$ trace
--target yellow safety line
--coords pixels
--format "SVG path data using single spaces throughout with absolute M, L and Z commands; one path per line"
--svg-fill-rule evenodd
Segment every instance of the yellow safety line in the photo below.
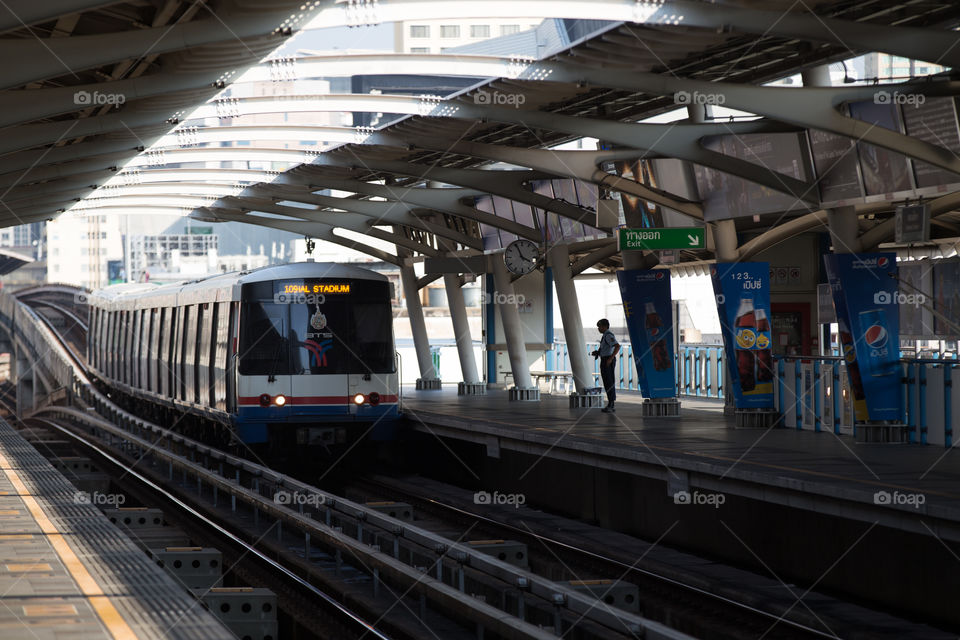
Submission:
M 115 640 L 137 640 L 138 637 L 120 614 L 70 546 L 61 532 L 48 518 L 39 504 L 22 481 L 5 456 L 0 452 L 0 465 L 7 477 L 19 493 L 20 497 L 47 539 L 77 584 L 82 593 Z

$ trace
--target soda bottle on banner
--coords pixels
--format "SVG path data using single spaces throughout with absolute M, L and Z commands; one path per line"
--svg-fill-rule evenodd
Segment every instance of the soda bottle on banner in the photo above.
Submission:
M 648 343 L 653 359 L 654 370 L 659 371 L 663 371 L 669 369 L 670 365 L 666 344 L 663 338 L 662 323 L 660 316 L 656 311 L 654 302 L 648 300 L 645 304 L 645 327 L 647 334 Z
M 890 366 L 889 361 L 890 350 L 889 337 L 886 322 L 886 312 L 882 309 L 873 309 L 875 310 L 864 311 L 859 314 L 860 331 L 866 346 L 864 357 L 869 363 L 869 371 L 871 376 L 878 377 L 891 375 L 895 373 L 894 368 Z
M 754 390 L 756 383 L 755 368 L 756 360 L 755 350 L 757 325 L 752 297 L 742 297 L 737 311 L 734 329 L 735 339 L 736 363 L 742 392 L 748 392 Z
M 757 370 L 757 380 L 760 382 L 769 382 L 773 380 L 774 375 L 772 355 L 771 330 L 765 309 L 761 308 L 755 310 L 757 326 L 756 348 Z
M 854 400 L 854 412 L 856 420 L 868 420 L 866 399 L 854 344 L 853 337 L 846 329 L 845 324 L 841 322 L 839 326 L 839 336 L 850 385 Z

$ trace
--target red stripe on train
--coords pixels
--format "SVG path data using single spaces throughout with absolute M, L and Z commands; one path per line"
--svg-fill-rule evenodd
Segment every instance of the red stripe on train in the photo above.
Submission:
M 298 405 L 340 405 L 353 404 L 353 396 L 306 396 L 298 397 L 286 396 L 287 404 Z M 251 397 L 240 397 L 238 401 L 240 405 L 260 405 L 260 400 L 259 396 Z M 389 395 L 381 394 L 380 404 L 396 403 L 398 399 L 396 395 Z

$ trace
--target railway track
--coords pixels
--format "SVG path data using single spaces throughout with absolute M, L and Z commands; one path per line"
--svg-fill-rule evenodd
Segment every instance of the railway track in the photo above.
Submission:
M 355 495 L 363 495 L 372 500 L 387 500 L 410 505 L 422 526 L 451 534 L 470 528 L 474 537 L 518 542 L 524 545 L 531 564 L 539 573 L 577 582 L 584 579 L 627 583 L 639 587 L 641 612 L 646 616 L 678 628 L 699 638 L 714 640 L 740 640 L 759 637 L 784 639 L 809 640 L 839 637 L 802 609 L 791 619 L 776 611 L 761 608 L 764 603 L 751 603 L 711 590 L 712 585 L 701 577 L 696 584 L 688 576 L 670 575 L 639 566 L 644 551 L 634 549 L 604 548 L 602 540 L 589 544 L 587 527 L 579 528 L 582 535 L 570 536 L 557 532 L 558 518 L 530 513 L 525 517 L 515 517 L 523 524 L 516 524 L 497 513 L 485 512 L 473 504 L 473 493 L 420 478 L 407 479 L 378 476 L 353 481 L 349 490 Z M 577 530 L 577 523 L 569 523 L 572 530 Z
M 123 410 L 95 388 L 77 352 L 58 333 L 56 323 L 36 312 L 37 321 L 58 341 L 53 346 L 73 369 L 71 406 L 46 406 L 34 412 L 29 418 L 68 437 L 129 482 L 135 478 L 143 491 L 164 502 L 188 520 L 199 518 L 244 553 L 287 573 L 287 578 L 304 589 L 320 589 L 310 595 L 335 615 L 345 616 L 344 624 L 369 635 L 373 630 L 394 638 L 551 638 L 559 635 L 570 639 L 615 638 L 686 639 L 688 635 L 634 613 L 610 607 L 597 598 L 510 565 L 457 539 L 449 539 L 392 516 L 376 506 L 351 502 L 251 461 L 192 440 Z

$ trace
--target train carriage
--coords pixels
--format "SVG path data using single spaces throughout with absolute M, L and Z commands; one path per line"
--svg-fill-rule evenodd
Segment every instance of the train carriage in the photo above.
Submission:
M 353 439 L 369 431 L 375 437 L 388 435 L 398 415 L 399 382 L 392 328 L 391 287 L 387 277 L 365 269 L 339 264 L 305 262 L 215 276 L 190 283 L 157 286 L 149 284 L 117 285 L 92 293 L 87 361 L 104 383 L 149 406 L 202 417 L 228 427 L 238 440 L 250 444 L 273 442 L 328 445 Z

